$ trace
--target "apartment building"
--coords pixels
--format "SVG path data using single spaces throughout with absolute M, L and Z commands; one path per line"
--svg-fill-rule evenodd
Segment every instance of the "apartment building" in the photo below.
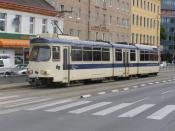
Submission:
M 131 15 L 132 22 L 131 23 L 131 37 L 130 42 L 134 44 L 139 44 L 154 45 L 159 47 L 160 45 L 160 6 L 160 0 L 132 0 Z
M 0 54 L 6 54 L 10 55 L 11 62 L 11 66 L 13 66 L 17 64 L 23 64 L 28 62 L 29 50 L 29 38 L 34 37 L 38 34 L 47 33 L 60 33 L 55 24 L 52 23 L 58 23 L 59 27 L 60 26 L 61 30 L 63 30 L 63 22 L 62 20 L 55 17 L 57 14 L 55 8 L 45 1 L 41 0 L 1 0 L 0 3 Z
M 56 7 L 56 9 L 64 14 L 64 34 L 70 35 L 73 36 L 78 36 L 80 39 L 85 40 L 101 40 L 115 42 L 129 42 L 130 40 L 130 28 L 131 22 L 130 20 L 131 0 L 46 0 Z
M 160 0 L 162 1 L 161 6 L 161 23 L 163 27 L 165 30 L 167 36 L 165 40 L 161 40 L 161 44 L 163 47 L 163 52 L 165 59 L 169 59 L 169 61 L 175 61 L 175 0 Z

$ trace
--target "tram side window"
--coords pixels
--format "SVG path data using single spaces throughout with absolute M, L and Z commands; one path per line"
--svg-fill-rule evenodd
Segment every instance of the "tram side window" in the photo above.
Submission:
M 72 47 L 71 53 L 72 61 L 82 61 L 82 47 L 80 47 L 72 46 Z
M 131 50 L 130 53 L 130 61 L 136 61 L 136 51 L 135 50 Z
M 110 49 L 108 48 L 102 48 L 102 61 L 110 61 Z
M 149 61 L 149 52 L 147 51 L 145 51 L 145 61 Z
M 115 52 L 115 57 L 116 61 L 122 61 L 122 49 L 116 49 Z
M 83 61 L 92 61 L 92 47 L 83 47 Z
M 158 53 L 154 53 L 154 61 L 158 61 Z
M 55 46 L 53 47 L 52 48 L 52 57 L 53 61 L 59 61 L 60 59 L 60 47 Z
M 145 61 L 145 52 L 144 51 L 140 51 L 140 61 Z
M 93 48 L 93 61 L 101 61 L 101 55 L 102 57 L 101 52 L 101 48 Z

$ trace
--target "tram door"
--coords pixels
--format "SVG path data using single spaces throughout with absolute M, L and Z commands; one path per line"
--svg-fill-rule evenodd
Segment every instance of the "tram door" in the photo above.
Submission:
M 70 65 L 69 67 L 70 63 L 70 56 L 69 47 L 63 47 L 63 69 L 64 73 L 62 74 L 64 74 L 63 81 L 64 83 L 68 83 L 69 85 L 70 81 Z
M 123 58 L 124 72 L 124 76 L 127 77 L 129 76 L 129 50 L 123 50 Z

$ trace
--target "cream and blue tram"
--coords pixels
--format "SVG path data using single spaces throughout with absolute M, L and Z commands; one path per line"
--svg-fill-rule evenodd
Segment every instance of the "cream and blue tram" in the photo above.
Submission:
M 30 59 L 28 67 L 29 83 L 34 84 L 38 83 L 46 85 L 46 84 L 55 82 L 62 83 L 69 83 L 73 81 L 100 80 L 98 79 L 110 78 L 127 77 L 135 75 L 152 74 L 157 74 L 159 71 L 158 52 L 157 48 L 148 46 L 132 45 L 117 44 L 101 42 L 86 41 L 70 39 L 46 38 L 35 38 L 31 40 Z M 149 58 L 147 59 L 147 53 Z M 154 58 L 150 58 L 152 55 Z

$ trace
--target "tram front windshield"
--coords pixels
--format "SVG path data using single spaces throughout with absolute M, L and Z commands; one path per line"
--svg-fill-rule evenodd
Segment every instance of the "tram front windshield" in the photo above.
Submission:
M 30 56 L 30 61 L 48 61 L 50 59 L 51 55 L 51 51 L 49 46 L 34 46 L 32 49 Z

